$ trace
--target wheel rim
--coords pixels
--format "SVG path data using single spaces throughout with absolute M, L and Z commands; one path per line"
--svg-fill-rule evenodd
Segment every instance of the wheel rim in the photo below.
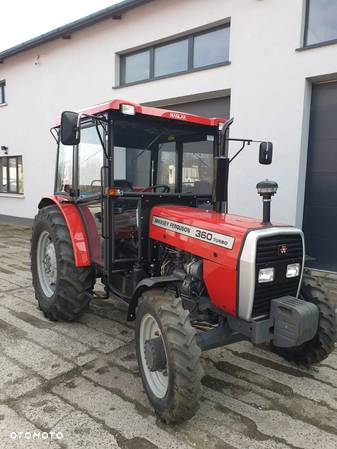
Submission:
M 40 234 L 37 246 L 37 267 L 40 284 L 45 296 L 50 297 L 54 294 L 56 286 L 57 274 L 57 267 L 56 254 L 55 247 L 53 243 L 50 235 L 48 231 L 44 231 Z
M 148 384 L 154 395 L 159 398 L 163 398 L 165 396 L 168 389 L 169 376 L 166 350 L 163 338 L 158 324 L 154 317 L 149 314 L 145 314 L 142 318 L 140 326 L 139 339 L 139 344 L 142 367 Z M 166 369 L 159 371 L 152 371 L 148 368 L 145 356 L 145 343 L 149 340 L 159 336 L 162 338 L 163 344 L 165 350 L 166 360 Z

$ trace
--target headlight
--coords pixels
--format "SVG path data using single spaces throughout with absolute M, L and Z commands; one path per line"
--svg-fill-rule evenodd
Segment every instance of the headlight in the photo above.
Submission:
M 265 269 L 260 269 L 258 275 L 258 282 L 260 283 L 264 283 L 273 282 L 274 278 L 274 274 L 275 272 L 274 268 L 263 268 Z
M 300 275 L 300 264 L 298 263 L 294 263 L 296 264 L 289 264 L 287 267 L 286 277 L 288 278 L 292 278 L 297 277 Z

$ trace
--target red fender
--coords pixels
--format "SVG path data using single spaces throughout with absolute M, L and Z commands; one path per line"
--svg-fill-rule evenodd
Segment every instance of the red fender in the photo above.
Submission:
M 44 197 L 39 204 L 39 209 L 51 205 L 56 205 L 61 211 L 66 222 L 73 246 L 74 258 L 76 267 L 91 266 L 91 261 L 87 236 L 83 221 L 77 206 L 73 203 L 67 202 L 66 198 L 60 195 L 56 195 L 54 196 Z

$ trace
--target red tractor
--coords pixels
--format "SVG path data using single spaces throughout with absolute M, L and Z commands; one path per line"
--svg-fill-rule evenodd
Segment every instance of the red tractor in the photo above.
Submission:
M 192 417 L 197 410 L 201 391 L 202 370 L 199 357 L 203 351 L 245 339 L 255 344 L 268 343 L 286 359 L 304 365 L 310 365 L 325 359 L 334 348 L 336 325 L 334 308 L 320 286 L 312 279 L 303 279 L 305 256 L 303 235 L 301 230 L 291 226 L 270 224 L 270 202 L 277 189 L 277 183 L 266 180 L 256 186 L 263 199 L 263 220 L 227 214 L 227 197 L 229 165 L 245 145 L 255 143 L 250 139 L 229 139 L 229 127 L 232 121 L 219 118 L 207 118 L 179 112 L 147 107 L 126 101 L 115 100 L 78 113 L 65 111 L 52 131 L 58 145 L 54 195 L 41 200 L 33 229 L 31 257 L 34 289 L 40 308 L 50 320 L 74 320 L 87 310 L 90 300 L 98 294 L 94 292 L 95 280 L 101 278 L 107 297 L 111 294 L 128 303 L 127 320 L 135 320 L 135 338 L 139 369 L 147 395 L 158 416 L 167 423 L 181 422 Z M 260 142 L 260 164 L 271 164 L 272 143 Z M 228 141 L 242 141 L 242 147 L 235 156 L 229 157 Z

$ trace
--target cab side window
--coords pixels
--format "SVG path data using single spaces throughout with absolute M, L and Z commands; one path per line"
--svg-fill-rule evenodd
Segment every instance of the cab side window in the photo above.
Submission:
M 72 187 L 73 165 L 73 147 L 65 146 L 60 141 L 59 145 L 58 154 L 56 188 L 56 192 L 62 192 L 69 193 Z
M 79 145 L 79 184 L 80 196 L 84 197 L 101 193 L 101 168 L 103 164 L 103 149 L 95 126 L 91 125 L 91 126 L 81 128 L 81 141 Z M 101 132 L 103 131 L 99 128 Z
M 210 141 L 195 142 L 185 143 L 183 153 L 183 167 L 182 186 L 182 190 L 184 193 L 203 194 L 212 194 L 213 170 L 213 157 L 214 143 L 211 139 Z

